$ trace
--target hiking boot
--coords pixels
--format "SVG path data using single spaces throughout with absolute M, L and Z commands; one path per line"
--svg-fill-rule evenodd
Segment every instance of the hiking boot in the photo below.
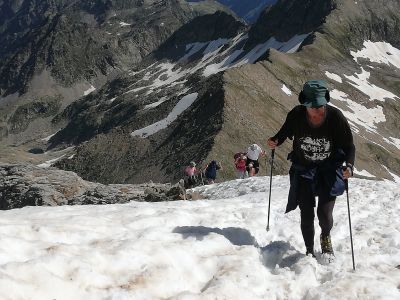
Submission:
M 334 255 L 334 252 L 332 246 L 331 239 L 329 235 L 325 236 L 324 237 L 321 233 L 320 238 L 320 242 L 321 246 L 322 254 L 329 254 Z

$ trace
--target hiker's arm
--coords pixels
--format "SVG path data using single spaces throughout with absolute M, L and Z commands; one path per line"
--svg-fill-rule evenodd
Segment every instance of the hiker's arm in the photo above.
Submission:
M 336 130 L 338 142 L 338 148 L 341 148 L 345 153 L 345 161 L 347 164 L 351 164 L 353 167 L 355 160 L 355 146 L 354 144 L 352 132 L 347 120 L 341 112 L 340 113 L 339 117 L 339 121 L 336 125 Z
M 276 147 L 280 145 L 288 138 L 292 138 L 293 136 L 293 131 L 294 113 L 295 115 L 294 108 L 293 110 L 289 112 L 283 125 L 276 135 L 268 139 L 267 144 L 268 145 L 270 149 L 274 149 Z
M 346 180 L 353 175 L 355 158 L 355 147 L 351 130 L 347 120 L 340 111 L 339 117 L 339 121 L 336 126 L 336 130 L 338 142 L 338 148 L 340 148 L 344 151 L 345 155 L 345 160 L 346 166 L 343 170 L 343 175 Z

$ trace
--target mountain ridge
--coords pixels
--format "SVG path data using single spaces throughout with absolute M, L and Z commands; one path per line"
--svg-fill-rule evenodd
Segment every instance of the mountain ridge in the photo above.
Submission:
M 219 178 L 225 180 L 233 177 L 232 157 L 235 152 L 242 151 L 255 142 L 264 146 L 265 140 L 279 129 L 288 110 L 298 103 L 296 96 L 307 79 L 323 78 L 330 84 L 332 100 L 330 104 L 339 108 L 349 120 L 355 136 L 357 151 L 357 174 L 390 179 L 394 173 L 400 174 L 398 120 L 400 108 L 397 99 L 400 94 L 398 76 L 399 69 L 392 57 L 398 50 L 386 42 L 379 42 L 377 38 L 382 36 L 396 45 L 398 37 L 394 36 L 399 16 L 387 12 L 395 11 L 399 4 L 395 1 L 389 1 L 386 7 L 379 7 L 379 0 L 369 0 L 357 5 L 349 0 L 310 1 L 307 6 L 313 9 L 299 8 L 302 2 L 298 0 L 281 0 L 273 8 L 267 9 L 256 24 L 249 29 L 233 17 L 222 13 L 205 17 L 210 22 L 199 22 L 205 25 L 197 31 L 189 26 L 200 27 L 194 19 L 182 27 L 160 48 L 154 51 L 127 73 L 110 82 L 101 89 L 68 106 L 53 119 L 53 126 L 59 130 L 47 142 L 40 145 L 55 155 L 61 149 L 72 146 L 77 147 L 69 155 L 58 160 L 55 166 L 74 171 L 86 179 L 100 181 L 104 183 L 157 181 L 162 182 L 178 180 L 182 175 L 182 166 L 192 160 L 203 166 L 212 159 L 220 160 L 225 167 Z M 288 142 L 277 152 L 276 173 L 286 173 L 289 166 L 285 155 L 291 150 Z M 215 20 L 223 18 L 231 31 L 215 30 Z M 320 12 L 317 18 L 310 18 L 314 9 Z M 266 165 L 263 161 L 261 174 L 265 174 Z M 298 27 L 299 19 L 307 21 Z M 297 18 L 287 18 L 297 12 Z M 392 61 L 395 65 L 385 62 Z

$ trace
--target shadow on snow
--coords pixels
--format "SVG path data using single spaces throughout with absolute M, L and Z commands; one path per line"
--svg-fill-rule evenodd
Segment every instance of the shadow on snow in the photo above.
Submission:
M 231 227 L 221 229 L 219 228 L 213 228 L 201 226 L 184 226 L 180 227 L 176 227 L 173 231 L 173 233 L 178 233 L 182 235 L 184 239 L 190 237 L 194 237 L 198 240 L 203 240 L 204 237 L 211 233 L 214 233 L 222 235 L 232 243 L 233 245 L 240 246 L 250 245 L 258 247 L 257 241 L 255 239 L 247 229 Z
M 233 227 L 223 228 L 214 228 L 202 226 L 181 226 L 175 228 L 172 232 L 181 234 L 184 239 L 191 237 L 193 237 L 200 241 L 204 239 L 204 237 L 211 233 L 219 234 L 225 237 L 232 244 L 236 246 L 254 246 L 260 250 L 260 258 L 264 266 L 270 269 L 275 269 L 277 264 L 281 268 L 289 267 L 290 268 L 306 255 L 296 250 L 289 242 L 281 241 L 274 241 L 263 247 L 259 246 L 256 240 L 247 229 Z

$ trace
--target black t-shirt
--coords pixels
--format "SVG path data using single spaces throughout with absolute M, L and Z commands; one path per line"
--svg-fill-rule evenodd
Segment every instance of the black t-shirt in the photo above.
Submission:
M 346 162 L 353 165 L 355 157 L 355 150 L 352 133 L 349 125 L 346 119 L 340 110 L 328 105 L 326 107 L 326 114 L 324 122 L 316 128 L 308 122 L 306 108 L 300 105 L 292 109 L 288 114 L 285 122 L 280 130 L 272 139 L 278 141 L 278 145 L 282 144 L 287 138 L 293 139 L 293 153 L 295 161 L 303 165 L 308 165 L 311 163 L 319 163 L 329 158 L 336 153 L 337 149 L 342 149 L 346 155 Z

